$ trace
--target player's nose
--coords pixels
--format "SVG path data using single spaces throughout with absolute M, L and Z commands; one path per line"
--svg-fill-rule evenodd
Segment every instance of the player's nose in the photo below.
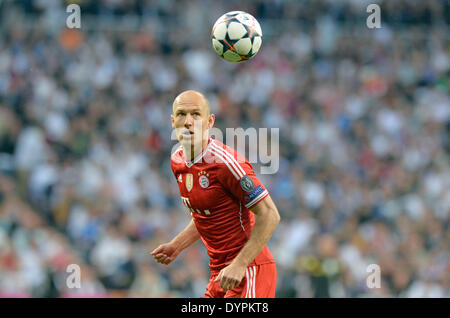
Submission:
M 193 126 L 194 122 L 194 119 L 192 115 L 188 113 L 186 116 L 185 121 L 185 125 L 186 127 L 190 127 Z

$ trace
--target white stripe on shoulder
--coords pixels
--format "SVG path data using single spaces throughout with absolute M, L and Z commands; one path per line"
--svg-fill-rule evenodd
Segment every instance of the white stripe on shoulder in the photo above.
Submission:
M 234 168 L 231 167 L 227 160 L 220 154 L 211 149 L 209 149 L 209 153 L 210 152 L 222 160 L 226 165 L 238 181 L 239 179 L 240 181 L 240 176 L 235 172 Z
M 220 147 L 214 143 L 212 143 L 210 148 L 214 148 L 216 150 L 221 152 L 228 158 L 236 165 L 238 170 L 244 177 L 246 174 L 244 170 L 241 166 L 229 151 L 221 147 Z
M 247 174 L 245 172 L 239 163 L 236 160 L 229 152 L 213 143 L 210 147 L 218 152 L 222 153 L 235 168 L 240 176 L 241 177 Z
M 181 150 L 184 148 L 180 145 L 174 152 L 175 153 L 172 153 L 171 157 L 172 157 L 176 154 Z

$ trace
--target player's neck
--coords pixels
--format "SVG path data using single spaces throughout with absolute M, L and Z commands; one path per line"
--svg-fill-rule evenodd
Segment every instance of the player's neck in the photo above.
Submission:
M 205 139 L 207 140 L 203 140 L 202 143 L 201 147 L 193 145 L 194 146 L 191 146 L 183 145 L 183 149 L 185 156 L 186 161 L 192 161 L 204 151 L 207 146 L 209 142 L 209 139 Z

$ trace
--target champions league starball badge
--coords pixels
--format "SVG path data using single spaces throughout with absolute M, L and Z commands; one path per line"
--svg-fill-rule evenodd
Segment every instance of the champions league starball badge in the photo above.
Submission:
M 241 187 L 244 191 L 249 192 L 253 190 L 254 188 L 254 184 L 251 178 L 247 176 L 243 176 L 241 179 L 240 183 Z

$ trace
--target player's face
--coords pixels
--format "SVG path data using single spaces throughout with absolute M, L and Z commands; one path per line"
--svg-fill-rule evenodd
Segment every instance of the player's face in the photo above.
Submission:
M 209 114 L 203 98 L 197 96 L 189 98 L 183 98 L 175 101 L 173 109 L 172 120 L 172 127 L 176 129 L 177 139 L 183 144 L 192 146 L 197 144 L 201 144 L 203 140 L 208 138 L 208 129 L 211 128 L 211 115 Z

